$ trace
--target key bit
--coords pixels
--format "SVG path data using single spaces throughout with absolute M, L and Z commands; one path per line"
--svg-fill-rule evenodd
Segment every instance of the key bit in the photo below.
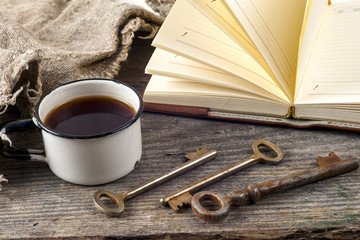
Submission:
M 178 196 L 171 199 L 167 202 L 170 207 L 176 212 L 180 210 L 180 207 L 189 205 L 191 204 L 192 196 L 189 192 L 186 192 Z
M 186 160 L 191 160 L 196 159 L 207 154 L 212 151 L 214 151 L 217 152 L 215 150 L 211 150 L 211 151 L 206 149 L 207 148 L 200 148 L 195 151 L 196 152 L 191 152 L 185 155 Z
M 318 167 L 300 172 L 292 175 L 255 185 L 250 185 L 246 188 L 241 190 L 235 191 L 227 195 L 220 194 L 207 191 L 197 193 L 193 197 L 191 202 L 192 208 L 196 215 L 201 219 L 207 221 L 211 221 L 220 220 L 226 217 L 229 213 L 231 205 L 243 205 L 249 203 L 255 203 L 265 196 L 276 192 L 294 188 L 322 180 L 354 170 L 358 168 L 359 164 L 358 160 L 354 158 L 343 160 L 339 158 L 336 154 L 330 153 L 328 157 L 318 157 L 317 159 Z M 205 201 L 211 201 L 217 204 L 220 208 L 219 210 L 213 211 L 208 210 L 200 204 Z

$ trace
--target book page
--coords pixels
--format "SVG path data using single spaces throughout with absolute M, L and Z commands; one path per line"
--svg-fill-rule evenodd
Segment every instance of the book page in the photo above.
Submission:
M 235 42 L 186 0 L 177 0 L 162 26 L 153 42 L 154 46 L 212 66 L 235 75 L 252 83 L 284 99 L 287 98 L 282 89 L 280 89 L 278 84 L 264 69 L 261 65 L 240 46 Z
M 298 60 L 297 73 L 295 93 L 295 98 L 297 98 L 298 93 L 301 88 L 306 67 L 308 65 L 310 56 L 311 56 L 319 32 L 325 17 L 326 12 L 328 4 L 328 0 L 316 0 L 318 1 L 309 0 L 307 5 L 305 18 L 303 27 L 299 47 L 299 56 Z
M 267 63 L 277 79 L 285 90 L 287 94 L 293 98 L 295 87 L 296 72 L 298 53 L 299 39 L 303 22 L 306 4 L 307 0 L 248 0 L 244 1 L 240 0 L 225 0 L 236 17 L 237 17 Z
M 147 65 L 145 71 L 149 74 L 159 75 L 177 78 L 190 80 L 194 82 L 198 82 L 210 85 L 242 91 L 246 94 L 262 99 L 266 98 L 269 99 L 276 99 L 281 102 L 291 103 L 286 99 L 281 99 L 267 91 L 241 78 L 229 73 L 222 71 L 219 69 L 194 61 L 173 53 L 157 48 L 154 52 Z
M 301 87 L 295 102 L 297 105 L 304 104 L 331 104 L 333 108 L 339 105 L 360 103 L 360 69 L 359 65 L 360 61 L 360 31 L 360 1 L 346 1 L 348 2 L 332 4 L 326 7 L 326 13 L 313 50 L 306 67 Z
M 265 61 L 241 25 L 231 11 L 225 2 L 225 0 L 187 0 L 191 3 L 208 18 L 230 37 L 237 43 L 241 46 L 263 66 L 264 69 L 274 78 L 275 78 L 272 73 Z
M 191 3 L 200 11 L 217 25 L 221 29 L 231 37 L 238 42 L 245 48 L 251 51 L 257 51 L 256 48 L 247 34 L 243 28 L 239 23 L 226 4 L 224 0 L 187 0 Z

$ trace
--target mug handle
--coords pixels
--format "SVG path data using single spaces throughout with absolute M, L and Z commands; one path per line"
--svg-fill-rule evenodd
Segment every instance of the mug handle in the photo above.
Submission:
M 45 161 L 45 150 L 40 150 L 24 148 L 20 148 L 13 146 L 3 144 L 5 143 L 0 142 L 0 154 L 4 156 L 5 157 L 22 160 L 36 160 Z M 8 134 L 14 132 L 23 131 L 37 128 L 32 119 L 21 119 L 23 120 L 18 120 L 10 122 L 3 123 L 0 127 L 1 128 L 0 132 L 3 134 Z

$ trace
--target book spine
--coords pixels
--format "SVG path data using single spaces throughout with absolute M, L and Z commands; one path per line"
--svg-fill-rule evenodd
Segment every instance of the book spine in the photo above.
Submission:
M 288 111 L 287 115 L 284 116 L 284 118 L 287 118 L 292 117 L 296 118 L 295 115 L 295 106 L 294 105 L 290 105 L 288 109 Z
M 208 110 L 209 109 L 200 107 L 184 106 L 177 105 L 163 104 L 145 102 L 144 105 L 144 111 L 150 112 L 167 113 L 182 115 L 204 117 L 208 117 Z

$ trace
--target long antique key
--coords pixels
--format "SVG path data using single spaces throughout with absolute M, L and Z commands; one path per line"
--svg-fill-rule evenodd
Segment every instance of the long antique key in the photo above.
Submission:
M 145 183 L 130 189 L 123 193 L 119 194 L 104 190 L 97 191 L 94 195 L 94 204 L 97 209 L 102 212 L 110 216 L 119 216 L 124 209 L 124 202 L 127 200 L 147 191 L 179 175 L 200 165 L 216 157 L 218 152 L 215 150 L 209 150 L 202 148 L 195 152 L 191 152 L 185 156 L 189 160 L 181 165 L 170 170 L 152 179 Z M 101 198 L 107 198 L 111 200 L 116 203 L 117 207 L 109 207 L 105 205 Z
M 160 202 L 164 205 L 168 204 L 176 213 L 181 207 L 190 205 L 192 197 L 191 193 L 223 179 L 241 170 L 260 162 L 272 164 L 278 164 L 283 158 L 283 154 L 280 148 L 275 144 L 266 140 L 257 140 L 252 144 L 252 148 L 254 153 L 253 155 L 247 158 L 225 168 L 205 177 L 200 180 L 190 184 L 171 194 L 164 198 L 160 199 Z M 267 156 L 260 152 L 259 147 L 261 146 L 266 147 L 277 155 L 275 157 L 271 157 Z
M 354 170 L 359 167 L 359 162 L 354 158 L 343 160 L 339 158 L 336 154 L 330 153 L 328 157 L 318 157 L 317 162 L 319 166 L 315 168 L 297 173 L 292 175 L 256 185 L 250 185 L 246 188 L 241 190 L 235 191 L 227 195 L 220 194 L 207 191 L 197 193 L 193 197 L 191 202 L 192 208 L 196 215 L 202 220 L 209 221 L 221 220 L 227 216 L 230 210 L 230 205 L 243 205 L 249 203 L 254 203 L 260 200 L 263 196 L 283 190 L 290 189 L 315 182 Z M 206 209 L 201 203 L 205 201 L 215 202 L 220 208 L 220 209 L 213 211 Z

